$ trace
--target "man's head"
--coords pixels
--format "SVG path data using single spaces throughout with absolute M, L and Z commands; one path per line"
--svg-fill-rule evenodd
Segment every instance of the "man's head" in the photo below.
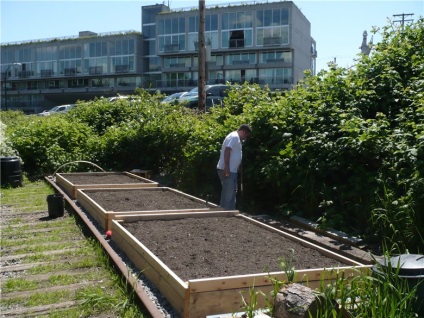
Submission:
M 249 136 L 251 132 L 251 130 L 250 126 L 246 124 L 243 124 L 239 127 L 238 132 L 239 136 L 241 140 L 246 140 Z

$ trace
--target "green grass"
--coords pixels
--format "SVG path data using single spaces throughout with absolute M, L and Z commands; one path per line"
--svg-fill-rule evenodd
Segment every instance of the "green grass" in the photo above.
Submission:
M 2 309 L 17 307 L 21 308 L 53 304 L 65 301 L 77 301 L 77 306 L 66 309 L 55 309 L 44 315 L 37 315 L 37 317 L 86 317 L 98 315 L 114 317 L 135 318 L 145 317 L 145 313 L 137 304 L 134 291 L 128 287 L 124 278 L 116 272 L 102 246 L 95 239 L 84 236 L 85 226 L 77 218 L 68 214 L 64 218 L 40 220 L 43 216 L 47 216 L 47 196 L 55 192 L 48 183 L 42 180 L 32 182 L 25 179 L 23 187 L 13 188 L 2 188 L 0 194 L 1 205 L 7 215 L 3 221 L 1 236 L 2 250 L 0 256 L 30 254 L 21 259 L 22 264 L 29 263 L 43 263 L 26 270 L 24 274 L 2 280 L 1 285 L 2 293 L 21 292 L 26 292 L 60 286 L 66 286 L 59 291 L 34 293 L 28 296 L 4 297 L 0 302 Z M 65 287 L 84 282 L 88 284 L 72 291 Z M 44 212 L 39 217 L 27 216 L 21 215 L 29 212 Z M 63 250 L 62 254 L 48 254 L 54 250 Z M 70 274 L 71 270 L 85 270 L 80 273 Z M 32 275 L 48 275 L 41 277 Z M 15 213 L 17 218 L 12 218 Z

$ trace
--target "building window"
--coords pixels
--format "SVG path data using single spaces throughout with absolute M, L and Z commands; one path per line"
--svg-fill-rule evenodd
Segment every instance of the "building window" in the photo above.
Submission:
M 72 76 L 78 74 L 80 74 L 82 72 L 81 67 L 82 67 L 81 63 L 81 59 L 77 59 L 79 60 L 70 60 L 60 61 L 59 64 L 59 73 L 62 75 L 68 76 Z
M 110 83 L 109 79 L 107 78 L 94 78 L 92 79 L 91 80 L 91 87 L 109 87 Z
M 252 37 L 253 31 L 252 26 L 253 12 L 238 12 L 236 13 L 223 13 L 221 17 L 221 25 L 222 29 L 221 46 L 223 48 L 239 48 L 248 47 L 252 46 Z
M 183 67 L 190 67 L 191 65 L 191 59 L 188 57 L 165 57 L 164 62 L 164 68 Z
M 121 57 L 115 57 L 111 58 L 112 68 L 112 72 L 116 73 L 120 73 L 133 72 L 134 70 L 134 56 L 125 56 Z
M 82 56 L 82 50 L 81 45 L 64 45 L 59 47 L 59 59 L 70 59 L 81 58 Z
M 113 42 L 112 43 L 111 51 L 110 54 L 111 56 L 126 55 L 131 55 L 135 53 L 135 44 L 133 39 L 129 39 L 131 40 L 120 40 Z M 107 54 L 104 55 L 107 56 Z
M 256 46 L 276 46 L 285 45 L 289 44 L 289 26 L 279 26 L 277 27 L 271 27 L 257 28 L 256 33 Z
M 271 68 L 267 69 L 260 69 L 259 72 L 259 83 L 262 84 L 292 84 L 292 69 L 290 68 Z
M 108 68 L 107 61 L 107 57 L 98 57 L 100 58 L 95 58 L 85 59 L 84 62 L 84 74 L 88 74 L 91 75 L 109 73 Z
M 72 79 L 68 80 L 68 88 L 79 88 L 88 87 L 88 79 Z
M 36 65 L 36 71 L 37 77 L 50 77 L 56 75 L 58 70 L 57 63 L 56 61 L 45 61 L 41 62 L 37 62 Z
M 229 65 L 233 65 L 252 64 L 256 64 L 256 54 L 254 53 L 242 53 L 238 54 L 228 54 L 226 57 L 226 64 Z
M 39 61 L 46 61 L 57 60 L 57 47 L 39 47 L 41 48 L 36 48 L 36 60 Z
M 292 52 L 290 51 L 271 51 L 269 52 L 264 52 L 260 53 L 260 56 L 259 63 L 263 64 L 270 63 L 277 63 L 282 62 L 291 63 L 292 61 Z
M 175 35 L 159 36 L 158 40 L 159 42 L 159 52 L 164 53 L 162 52 L 169 53 L 183 51 L 186 49 L 185 46 L 185 36 L 186 35 L 183 34 L 179 35 Z
M 107 56 L 107 42 L 93 42 L 85 45 L 85 49 L 89 48 L 88 49 L 89 52 L 86 52 L 85 56 L 92 57 L 98 57 Z
M 124 87 L 131 86 L 135 87 L 136 85 L 136 78 L 134 77 L 121 77 L 117 78 L 117 86 L 120 87 Z

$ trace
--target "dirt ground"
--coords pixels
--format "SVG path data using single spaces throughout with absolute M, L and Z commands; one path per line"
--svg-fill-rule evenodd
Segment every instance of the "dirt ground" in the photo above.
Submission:
M 66 173 L 60 175 L 70 182 L 75 185 L 98 184 L 116 184 L 141 183 L 147 183 L 140 179 L 136 178 L 123 173 L 113 174 L 115 173 L 93 173 L 79 174 Z
M 142 221 L 122 224 L 125 228 L 141 242 L 183 280 L 203 278 L 263 273 L 275 271 L 281 271 L 280 264 L 282 260 L 289 262 L 294 251 L 292 266 L 296 269 L 327 268 L 347 265 L 326 256 L 311 248 L 305 247 L 278 234 L 238 217 L 226 217 L 190 218 L 175 220 L 164 220 Z
M 131 223 L 125 223 L 124 227 L 149 249 L 167 266 L 183 280 L 203 278 L 265 273 L 282 270 L 279 264 L 283 261 L 295 269 L 328 268 L 348 265 L 328 257 L 315 250 L 288 239 L 274 232 L 247 221 L 240 217 L 209 217 L 207 218 L 190 218 L 174 220 L 164 220 L 142 221 Z M 197 202 L 170 190 L 135 189 L 123 191 L 110 191 L 86 192 L 93 200 L 108 211 L 131 211 L 188 209 L 206 208 L 206 204 Z M 109 175 L 110 179 L 103 178 L 103 183 L 124 183 L 120 175 Z M 87 175 L 87 179 L 74 180 L 74 184 L 85 184 L 94 183 Z
M 90 190 L 85 193 L 103 208 L 108 211 L 140 211 L 163 210 L 196 209 L 204 209 L 208 208 L 206 203 L 196 201 L 181 193 L 175 192 L 167 188 L 151 188 L 147 189 L 130 189 L 123 191 L 97 191 Z

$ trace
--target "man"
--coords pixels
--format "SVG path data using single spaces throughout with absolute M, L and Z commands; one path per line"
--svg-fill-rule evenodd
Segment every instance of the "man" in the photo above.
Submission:
M 220 206 L 227 210 L 234 210 L 236 202 L 237 184 L 238 169 L 242 159 L 242 142 L 248 138 L 251 132 L 251 129 L 247 124 L 242 124 L 239 129 L 228 134 L 223 142 L 217 167 L 218 175 L 220 179 L 222 187 Z

